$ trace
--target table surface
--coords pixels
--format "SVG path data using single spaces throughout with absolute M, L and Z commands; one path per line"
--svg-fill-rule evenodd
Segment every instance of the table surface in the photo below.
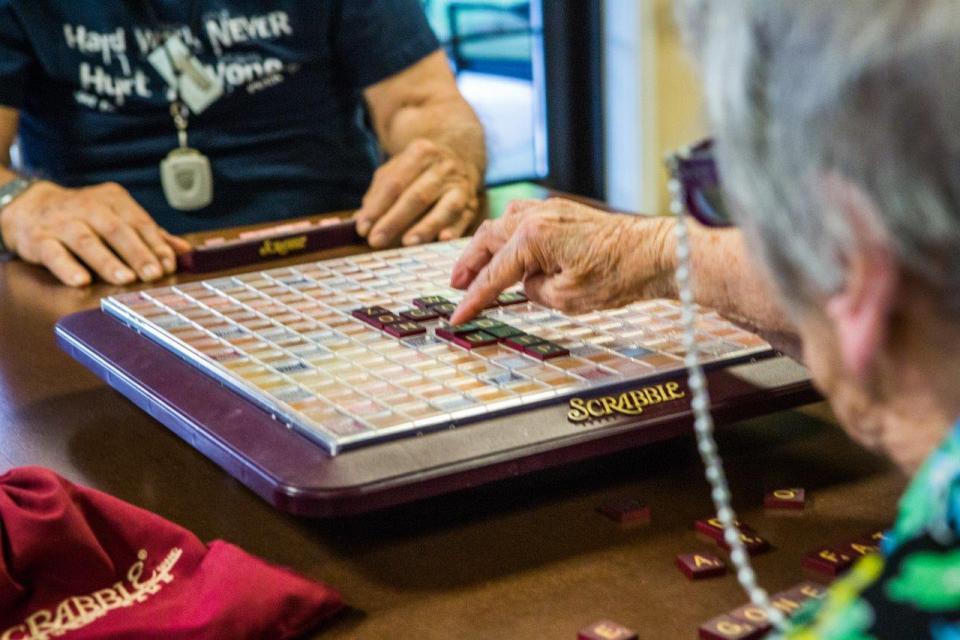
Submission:
M 694 638 L 699 624 L 746 601 L 731 575 L 694 584 L 673 566 L 676 554 L 712 549 L 693 534 L 692 522 L 711 513 L 709 495 L 691 436 L 350 519 L 311 521 L 280 514 L 55 347 L 53 326 L 63 315 L 97 306 L 101 297 L 120 291 L 102 284 L 82 291 L 59 286 L 43 270 L 15 261 L 0 265 L 0 472 L 14 466 L 39 465 L 157 513 L 192 530 L 204 540 L 225 539 L 253 553 L 333 585 L 341 591 L 352 608 L 319 630 L 318 637 L 371 639 L 576 638 L 576 630 L 605 617 L 637 630 L 642 638 Z M 774 543 L 774 550 L 755 559 L 761 582 L 773 591 L 787 588 L 803 579 L 799 560 L 806 551 L 890 524 L 905 480 L 890 464 L 851 443 L 821 405 L 800 411 L 775 414 L 729 427 L 718 436 L 740 517 Z M 622 497 L 638 498 L 652 506 L 651 525 L 625 529 L 595 512 L 599 504 Z M 766 514 L 760 506 L 765 489 L 804 486 L 814 501 L 804 512 L 789 517 Z M 327 258 L 363 250 L 349 247 L 322 254 Z M 503 198 L 493 197 L 491 207 L 499 209 Z

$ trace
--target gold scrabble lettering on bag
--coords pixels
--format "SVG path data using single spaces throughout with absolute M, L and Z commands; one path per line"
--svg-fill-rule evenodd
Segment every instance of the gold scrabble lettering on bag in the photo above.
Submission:
M 182 556 L 182 549 L 174 547 L 156 567 L 148 578 L 142 580 L 148 553 L 144 550 L 138 551 L 138 559 L 127 572 L 126 580 L 88 595 L 67 598 L 54 607 L 39 610 L 31 614 L 20 624 L 8 629 L 0 636 L 0 640 L 47 640 L 61 637 L 85 627 L 116 609 L 128 607 L 143 603 L 174 580 L 173 568 Z

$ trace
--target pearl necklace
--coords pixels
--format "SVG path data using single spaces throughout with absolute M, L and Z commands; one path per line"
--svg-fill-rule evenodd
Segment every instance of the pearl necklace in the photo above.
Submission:
M 741 533 L 736 524 L 737 517 L 732 507 L 729 486 L 714 436 L 714 424 L 710 408 L 710 398 L 705 376 L 700 360 L 696 336 L 696 313 L 694 302 L 689 235 L 681 183 L 674 177 L 668 184 L 671 200 L 670 210 L 676 217 L 675 233 L 677 241 L 678 268 L 675 275 L 681 303 L 684 332 L 685 363 L 692 397 L 691 406 L 694 417 L 694 428 L 699 452 L 705 468 L 705 476 L 710 486 L 717 517 L 723 527 L 724 539 L 730 550 L 730 560 L 736 572 L 737 579 L 753 605 L 762 609 L 772 624 L 781 631 L 787 626 L 787 620 L 783 613 L 772 605 L 767 591 L 757 584 L 757 577 L 741 538 Z

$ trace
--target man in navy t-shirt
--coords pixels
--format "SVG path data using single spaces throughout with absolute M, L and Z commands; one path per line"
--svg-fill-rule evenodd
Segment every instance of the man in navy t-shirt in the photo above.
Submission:
M 417 0 L 117 0 L 0 0 L 0 238 L 5 247 L 27 261 L 44 265 L 66 284 L 80 286 L 91 282 L 90 269 L 112 284 L 154 280 L 175 269 L 175 252 L 186 248 L 174 234 L 358 207 L 358 230 L 376 247 L 459 237 L 474 219 L 486 162 L 481 124 L 457 90 L 453 76 Z M 185 167 L 166 175 L 160 163 L 182 144 L 191 150 Z M 42 179 L 30 182 L 12 171 L 9 150 L 18 135 L 24 174 Z M 190 196 L 190 185 L 203 184 L 205 162 L 213 193 Z M 388 159 L 378 170 L 381 149 Z

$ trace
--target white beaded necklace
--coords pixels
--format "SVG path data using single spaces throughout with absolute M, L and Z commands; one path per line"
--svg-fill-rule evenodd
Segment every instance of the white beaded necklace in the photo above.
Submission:
M 688 383 L 692 397 L 691 406 L 694 417 L 694 428 L 700 455 L 705 467 L 705 476 L 710 486 L 717 517 L 723 527 L 724 539 L 730 550 L 730 559 L 739 582 L 753 605 L 762 609 L 771 623 L 781 631 L 787 627 L 786 615 L 772 605 L 767 591 L 758 585 L 756 575 L 736 524 L 737 518 L 732 506 L 729 486 L 714 436 L 714 424 L 710 408 L 710 398 L 705 376 L 700 360 L 696 334 L 696 313 L 694 302 L 689 235 L 681 182 L 675 176 L 668 184 L 671 200 L 670 210 L 676 217 L 675 233 L 677 241 L 678 267 L 675 276 L 681 303 L 684 332 L 685 364 L 688 371 Z

